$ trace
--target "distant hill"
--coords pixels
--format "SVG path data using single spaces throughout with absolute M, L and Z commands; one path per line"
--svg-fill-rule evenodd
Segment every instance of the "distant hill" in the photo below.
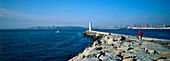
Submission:
M 37 26 L 33 27 L 29 27 L 25 29 L 51 29 L 64 28 L 84 28 L 86 27 L 74 26 Z

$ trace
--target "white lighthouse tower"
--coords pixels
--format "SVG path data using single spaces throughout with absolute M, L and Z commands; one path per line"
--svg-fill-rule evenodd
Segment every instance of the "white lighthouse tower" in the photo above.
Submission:
M 89 31 L 91 31 L 92 26 L 90 25 L 92 25 L 90 21 L 89 24 Z

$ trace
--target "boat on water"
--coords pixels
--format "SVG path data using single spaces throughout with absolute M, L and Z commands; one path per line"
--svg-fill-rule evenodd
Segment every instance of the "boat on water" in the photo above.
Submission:
M 59 33 L 61 31 L 56 31 L 56 33 Z

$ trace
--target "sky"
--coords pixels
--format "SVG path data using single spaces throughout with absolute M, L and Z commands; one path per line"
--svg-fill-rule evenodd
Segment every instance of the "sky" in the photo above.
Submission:
M 20 28 L 36 26 L 54 26 L 52 25 L 59 26 L 88 26 L 88 22 L 91 21 L 94 27 L 95 26 L 103 26 L 122 25 L 127 25 L 125 24 L 133 25 L 138 24 L 145 25 L 147 21 L 147 23 L 153 25 L 170 25 L 170 0 L 0 0 L 0 29 L 16 28 Z

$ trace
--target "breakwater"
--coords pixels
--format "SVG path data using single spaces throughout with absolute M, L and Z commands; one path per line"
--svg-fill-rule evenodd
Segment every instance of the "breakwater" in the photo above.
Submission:
M 160 39 L 150 38 L 143 37 L 143 40 L 141 41 L 136 37 L 134 36 L 118 34 L 110 33 L 95 31 L 86 31 L 81 34 L 84 34 L 86 36 L 95 40 L 93 44 L 85 49 L 82 53 L 80 53 L 76 56 L 69 60 L 70 61 L 169 61 L 170 59 L 170 48 L 169 50 L 170 44 L 169 46 L 170 42 L 169 40 Z

